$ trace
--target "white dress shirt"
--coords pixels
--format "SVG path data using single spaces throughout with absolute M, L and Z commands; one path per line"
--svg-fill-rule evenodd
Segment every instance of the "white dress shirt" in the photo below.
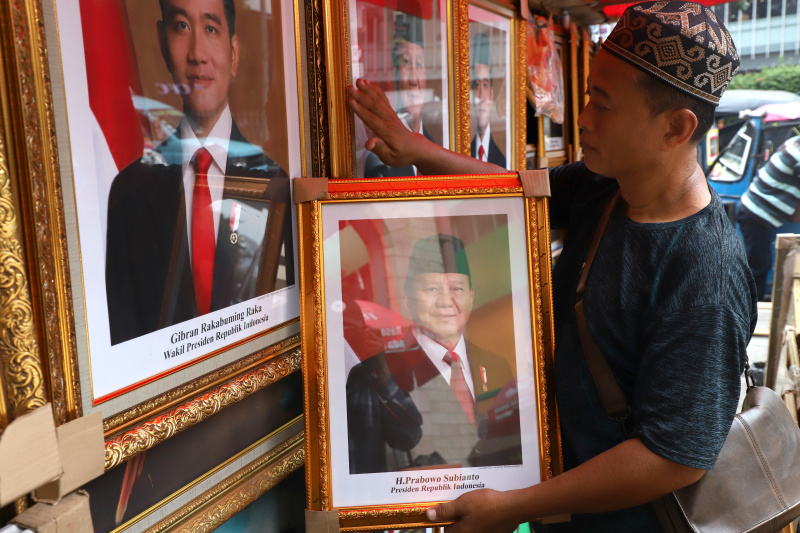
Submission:
M 483 161 L 488 162 L 489 141 L 491 136 L 490 129 L 490 124 L 487 124 L 486 129 L 483 136 L 479 139 L 477 144 L 475 148 L 475 158 Z M 482 160 L 479 156 L 481 145 L 484 149 L 484 154 Z M 476 133 L 476 139 L 479 137 Z
M 212 157 L 213 161 L 208 171 L 207 176 L 212 203 L 215 243 L 218 233 L 219 219 L 225 179 L 224 173 L 227 163 L 227 158 L 232 128 L 232 118 L 229 107 L 227 106 L 207 137 L 203 139 L 198 139 L 185 117 L 182 118 L 179 127 L 182 151 L 182 160 L 183 182 L 185 194 L 187 226 L 190 257 L 192 252 L 192 217 L 193 195 L 195 179 L 195 170 L 192 160 L 196 151 L 202 147 L 206 148 Z
M 414 332 L 416 338 L 420 346 L 433 364 L 434 364 L 449 385 L 451 377 L 452 371 L 451 367 L 443 360 L 448 351 L 445 347 L 427 336 L 415 327 Z M 475 398 L 474 386 L 470 367 L 466 351 L 465 339 L 462 335 L 455 347 L 452 351 L 458 355 L 463 374 L 471 395 L 474 400 Z

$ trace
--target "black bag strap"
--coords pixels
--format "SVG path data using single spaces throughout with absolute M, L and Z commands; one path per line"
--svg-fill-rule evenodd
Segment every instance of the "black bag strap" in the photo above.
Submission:
M 589 332 L 584 313 L 583 300 L 587 278 L 597 249 L 602 239 L 605 229 L 617 203 L 620 193 L 618 189 L 607 205 L 599 222 L 585 262 L 582 267 L 580 280 L 577 288 L 575 310 L 581 345 L 602 403 L 610 419 L 624 423 L 631 412 L 625 396 L 619 387 L 602 352 L 596 344 Z

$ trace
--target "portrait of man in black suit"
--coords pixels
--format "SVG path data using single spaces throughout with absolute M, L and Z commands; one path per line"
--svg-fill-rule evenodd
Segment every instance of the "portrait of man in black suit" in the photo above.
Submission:
M 227 91 L 238 72 L 240 51 L 233 0 L 159 0 L 161 18 L 156 29 L 162 57 L 176 87 L 180 87 L 184 113 L 175 132 L 153 150 L 121 170 L 114 180 L 109 195 L 106 258 L 106 292 L 112 345 L 230 306 L 294 283 L 289 178 L 280 166 L 244 138 L 232 116 Z M 278 280 L 278 257 L 283 255 L 285 264 Z
M 477 131 L 471 142 L 471 156 L 506 168 L 506 158 L 503 152 L 493 139 L 491 132 L 490 118 L 495 99 L 494 95 L 492 71 L 492 61 L 489 37 L 484 32 L 479 32 L 474 35 L 470 52 L 470 67 L 472 112 L 476 118 Z
M 516 373 L 509 362 L 513 357 L 505 358 L 471 342 L 464 335 L 473 308 L 474 292 L 465 246 L 461 239 L 447 234 L 434 234 L 418 240 L 413 247 L 401 297 L 413 322 L 400 344 L 369 357 L 358 353 L 362 361 L 351 369 L 346 384 L 350 474 L 392 471 L 440 466 L 458 467 L 522 464 Z
M 423 135 L 432 142 L 436 142 L 423 123 L 423 111 L 427 96 L 426 57 L 423 20 L 416 16 L 399 11 L 395 14 L 392 59 L 392 87 L 395 97 L 394 108 L 405 125 L 412 131 Z M 417 174 L 416 167 L 409 165 L 402 167 L 393 167 L 386 165 L 374 153 L 369 152 L 366 159 L 364 177 L 392 177 L 413 176 Z

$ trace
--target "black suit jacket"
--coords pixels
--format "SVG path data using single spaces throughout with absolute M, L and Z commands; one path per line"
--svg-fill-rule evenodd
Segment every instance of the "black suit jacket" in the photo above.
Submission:
M 409 395 L 416 386 L 422 386 L 433 380 L 442 380 L 445 384 L 442 388 L 450 388 L 409 330 L 403 341 L 407 347 L 404 351 L 379 354 L 353 367 L 347 381 L 348 436 L 351 474 L 387 471 L 384 443 L 395 449 L 412 454 L 421 437 L 418 427 L 423 422 Z M 475 445 L 469 459 L 473 466 L 486 466 L 520 464 L 522 460 L 515 373 L 504 358 L 468 341 L 467 351 L 475 394 Z M 508 423 L 503 423 L 503 434 L 497 435 L 491 428 L 497 403 L 507 419 L 509 411 L 516 411 L 516 428 L 509 431 Z M 389 383 L 378 383 L 376 363 L 382 364 L 384 359 L 392 378 Z M 485 389 L 481 368 L 486 369 Z M 450 462 L 454 458 L 443 458 Z
M 181 141 L 175 134 L 156 148 L 152 161 L 138 160 L 121 171 L 115 178 L 109 194 L 106 260 L 106 285 L 111 343 L 116 344 L 192 318 L 197 316 L 187 230 L 181 158 Z M 271 244 L 263 242 L 266 234 L 282 242 L 271 242 L 272 247 L 285 246 L 287 284 L 293 284 L 291 215 L 288 177 L 282 169 L 259 149 L 246 141 L 234 123 L 232 128 L 217 240 L 211 302 L 212 311 L 253 298 L 260 287 L 269 286 L 263 277 L 272 265 L 265 265 L 266 255 L 261 253 Z M 241 183 L 234 183 L 233 177 L 250 179 L 252 184 L 269 178 L 268 186 L 259 199 L 241 195 Z M 233 239 L 230 221 L 234 201 L 240 205 L 239 226 Z M 273 231 L 266 232 L 268 223 Z
M 505 156 L 490 134 L 489 141 L 489 148 L 487 156 L 487 161 L 507 169 Z M 477 135 L 473 137 L 471 145 L 471 153 L 473 158 L 478 158 L 478 146 Z
M 398 177 L 415 176 L 413 165 L 409 165 L 402 167 L 394 167 L 384 164 L 376 154 L 369 152 L 366 159 L 364 173 L 365 178 Z M 423 125 L 423 135 L 432 142 L 436 142 Z

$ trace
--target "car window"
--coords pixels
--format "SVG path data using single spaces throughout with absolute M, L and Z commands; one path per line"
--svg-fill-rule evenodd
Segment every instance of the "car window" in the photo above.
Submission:
M 739 181 L 743 176 L 748 160 L 752 143 L 752 127 L 749 123 L 745 123 L 738 131 L 712 169 L 709 175 L 709 179 L 714 181 L 729 182 Z

